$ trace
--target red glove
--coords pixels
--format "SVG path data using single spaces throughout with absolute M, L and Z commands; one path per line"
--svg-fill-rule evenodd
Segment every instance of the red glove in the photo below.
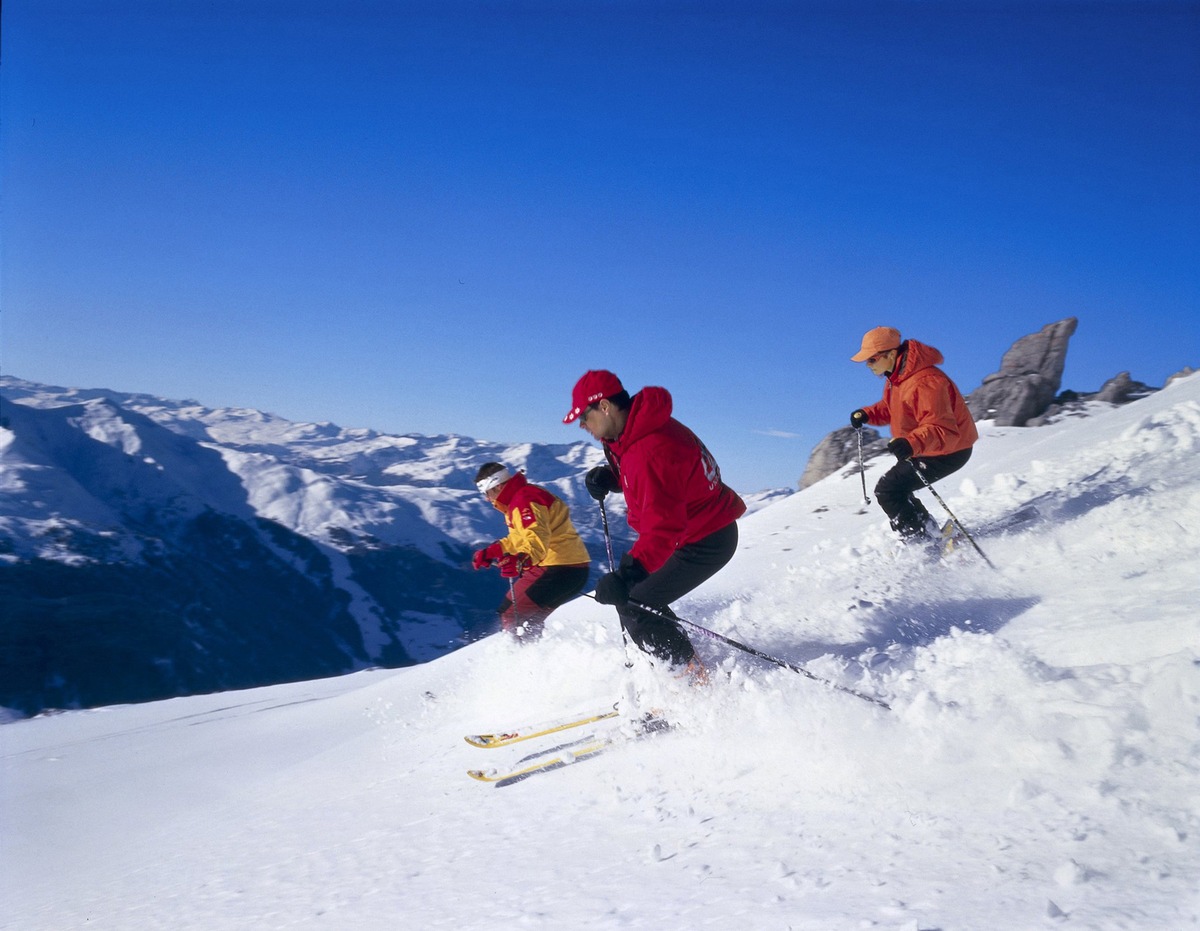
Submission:
M 476 551 L 473 556 L 473 568 L 477 570 L 489 568 L 492 563 L 500 559 L 505 555 L 502 547 L 498 541 L 487 547 Z
M 518 578 L 525 570 L 528 566 L 530 561 L 528 555 L 523 554 L 512 554 L 502 556 L 499 560 L 500 573 L 503 578 Z

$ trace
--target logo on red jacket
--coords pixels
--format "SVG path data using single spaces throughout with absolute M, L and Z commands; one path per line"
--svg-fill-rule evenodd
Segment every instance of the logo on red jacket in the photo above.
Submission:
M 701 458 L 703 470 L 709 485 L 710 490 L 716 487 L 721 481 L 719 468 L 714 458 L 705 446 L 701 445 Z

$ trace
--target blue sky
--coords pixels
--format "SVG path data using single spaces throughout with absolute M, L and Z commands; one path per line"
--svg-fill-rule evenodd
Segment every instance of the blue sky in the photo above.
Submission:
M 995 370 L 1012 341 L 1053 321 L 1077 315 L 1063 387 L 1091 391 L 1122 369 L 1153 385 L 1200 358 L 1200 11 L 1198 3 L 797 2 L 305 2 L 301 0 L 8 0 L 3 6 L 0 88 L 3 181 L 0 364 L 5 374 L 56 384 L 138 391 L 398 433 L 454 433 L 507 442 L 567 442 L 586 438 L 561 422 L 574 380 L 587 368 L 611 367 L 631 389 L 662 384 L 740 491 L 794 484 L 817 441 L 881 390 L 863 366 L 849 362 L 864 330 L 882 323 L 943 349 L 947 372 L 968 392 Z

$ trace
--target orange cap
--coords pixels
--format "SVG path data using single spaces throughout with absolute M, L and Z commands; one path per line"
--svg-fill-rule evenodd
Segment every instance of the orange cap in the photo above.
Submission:
M 850 359 L 856 362 L 863 362 L 877 354 L 899 348 L 902 342 L 900 332 L 894 328 L 881 326 L 868 331 L 863 337 L 861 350 Z

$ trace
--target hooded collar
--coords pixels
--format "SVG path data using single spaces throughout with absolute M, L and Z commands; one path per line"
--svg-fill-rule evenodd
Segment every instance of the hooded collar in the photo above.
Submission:
M 620 456 L 639 440 L 659 429 L 670 419 L 673 409 L 673 402 L 670 393 L 664 388 L 651 386 L 644 388 L 633 397 L 624 428 L 617 439 L 608 444 L 615 454 Z
M 505 513 L 518 491 L 527 485 L 527 480 L 523 472 L 516 472 L 504 485 L 494 501 L 494 506 L 499 510 Z
M 904 342 L 901 346 L 896 366 L 887 379 L 893 384 L 898 384 L 921 371 L 940 364 L 945 359 L 940 351 L 933 347 L 911 339 Z

